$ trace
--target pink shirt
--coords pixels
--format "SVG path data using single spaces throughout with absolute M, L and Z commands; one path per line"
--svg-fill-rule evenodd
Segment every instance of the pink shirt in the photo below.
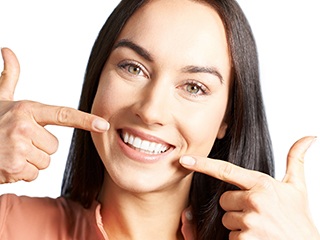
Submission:
M 85 209 L 80 204 L 62 197 L 56 199 L 48 198 L 40 198 L 21 196 L 21 197 L 11 194 L 0 195 L 0 240 L 68 240 L 72 239 L 81 240 L 108 240 L 108 236 L 104 230 L 100 213 L 100 209 L 101 205 L 95 201 L 90 209 Z M 183 214 L 182 219 L 182 232 L 186 240 L 194 240 L 190 225 Z

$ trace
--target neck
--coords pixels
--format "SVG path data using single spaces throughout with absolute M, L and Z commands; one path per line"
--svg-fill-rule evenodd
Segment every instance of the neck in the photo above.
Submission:
M 118 187 L 111 179 L 106 176 L 103 186 L 103 189 L 100 195 L 99 200 L 102 206 L 101 212 L 104 228 L 108 235 L 110 240 L 115 239 L 128 239 L 132 240 L 139 239 L 182 239 L 181 230 L 181 213 L 188 205 L 189 192 L 192 176 L 191 174 L 175 186 L 161 191 L 145 193 L 141 193 L 131 192 Z

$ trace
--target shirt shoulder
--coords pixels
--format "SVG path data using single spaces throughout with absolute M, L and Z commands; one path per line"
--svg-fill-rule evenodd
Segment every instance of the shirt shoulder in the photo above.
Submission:
M 23 239 L 31 239 L 35 240 L 39 239 L 43 240 L 50 239 L 50 240 L 57 239 L 61 240 L 80 239 L 104 239 L 98 225 L 97 226 L 96 214 L 97 202 L 89 209 L 83 208 L 80 204 L 62 197 L 56 198 L 57 199 L 45 197 L 41 198 L 36 197 L 18 196 L 11 194 L 6 194 L 1 196 L 0 197 L 0 239 L 6 240 Z

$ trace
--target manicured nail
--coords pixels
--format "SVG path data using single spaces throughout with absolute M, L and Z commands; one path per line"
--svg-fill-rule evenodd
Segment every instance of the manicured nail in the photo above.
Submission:
M 100 131 L 106 131 L 110 128 L 110 124 L 106 121 L 99 119 L 95 119 L 93 122 L 93 124 L 94 128 L 95 128 Z
M 193 157 L 188 156 L 184 156 L 180 158 L 180 163 L 184 165 L 191 166 L 195 165 L 196 161 Z

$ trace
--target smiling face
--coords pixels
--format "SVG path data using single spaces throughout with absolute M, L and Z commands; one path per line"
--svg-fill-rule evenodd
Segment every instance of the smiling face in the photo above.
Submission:
M 111 129 L 106 134 L 92 134 L 95 145 L 108 173 L 105 178 L 108 185 L 115 183 L 120 188 L 135 192 L 148 192 L 157 191 L 177 186 L 185 180 L 190 185 L 191 175 L 181 167 L 178 161 L 182 155 L 208 155 L 216 138 L 223 138 L 227 126 L 224 120 L 227 106 L 231 72 L 230 61 L 224 28 L 221 20 L 215 10 L 206 5 L 187 0 L 155 0 L 150 2 L 136 12 L 129 20 L 122 31 L 102 72 L 98 88 L 91 112 L 110 121 Z

